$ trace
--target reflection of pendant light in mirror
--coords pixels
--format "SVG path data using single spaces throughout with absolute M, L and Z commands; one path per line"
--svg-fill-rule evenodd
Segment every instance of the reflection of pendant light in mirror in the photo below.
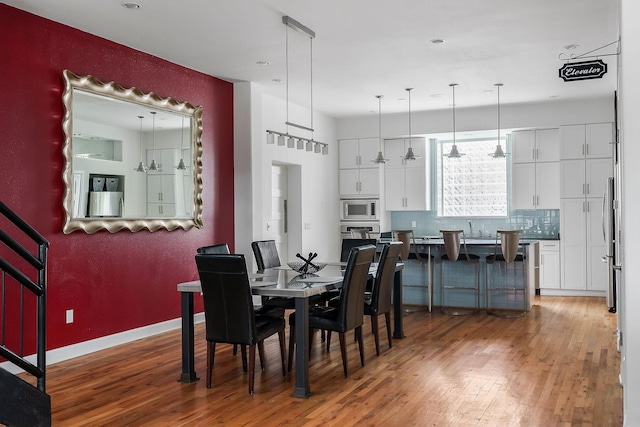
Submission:
M 453 118 L 453 144 L 449 154 L 443 156 L 450 158 L 459 158 L 465 154 L 459 152 L 456 144 L 455 121 L 455 88 L 457 85 L 457 83 L 452 83 L 448 86 L 452 87 L 452 96 L 453 102 L 452 106 Z
M 135 171 L 140 172 L 146 172 L 146 168 L 143 161 L 142 137 L 143 133 L 143 116 L 137 116 L 140 120 L 140 126 L 139 143 L 140 157 L 140 161 L 138 167 L 134 169 Z
M 183 153 L 184 153 L 183 149 L 184 139 L 184 116 L 182 116 L 181 133 L 181 138 L 180 153 L 181 157 L 178 165 L 175 169 L 182 170 L 186 170 L 187 168 L 184 162 L 184 158 Z
M 382 147 L 381 124 L 381 99 L 384 95 L 377 95 L 376 98 L 378 99 L 379 109 L 378 115 L 379 135 L 379 150 L 378 154 L 376 158 L 371 160 L 374 163 L 378 164 L 382 164 L 386 163 L 389 159 L 384 158 Z
M 497 144 L 496 148 L 494 152 L 488 154 L 493 158 L 505 158 L 507 153 L 504 152 L 501 146 L 500 123 L 500 87 L 504 85 L 501 83 L 497 83 L 493 85 L 497 87 Z
M 409 146 L 406 154 L 404 157 L 404 161 L 412 161 L 420 158 L 422 156 L 415 156 L 412 147 L 412 137 L 411 114 L 411 92 L 414 88 L 407 88 L 405 89 L 408 93 L 408 108 L 409 130 Z
M 156 112 L 151 111 L 153 112 L 149 112 L 152 114 L 152 160 L 148 170 L 154 171 L 158 171 L 158 168 L 155 159 L 155 116 Z

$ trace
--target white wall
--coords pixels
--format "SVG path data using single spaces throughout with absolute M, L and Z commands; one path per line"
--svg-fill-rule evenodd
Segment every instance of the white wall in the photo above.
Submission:
M 605 122 L 613 122 L 614 93 L 609 97 L 570 102 L 566 101 L 552 101 L 544 103 L 501 105 L 501 129 L 556 127 L 560 125 Z M 484 130 L 492 130 L 497 128 L 496 106 L 472 108 L 456 108 L 456 132 Z M 433 111 L 412 112 L 412 135 L 446 133 L 452 132 L 452 110 L 437 110 Z M 338 139 L 378 136 L 378 114 L 349 119 L 338 120 L 337 135 Z M 389 138 L 408 135 L 407 113 L 382 115 L 382 138 Z
M 271 164 L 291 165 L 289 192 L 290 215 L 289 226 L 289 256 L 280 254 L 283 263 L 297 252 L 303 253 L 316 252 L 320 261 L 338 260 L 340 251 L 339 230 L 338 154 L 335 132 L 335 120 L 317 113 L 314 116 L 314 130 L 313 139 L 329 144 L 329 156 L 280 146 L 266 144 L 266 129 L 286 133 L 286 102 L 263 93 L 259 84 L 242 82 L 234 84 L 234 122 L 235 142 L 234 146 L 235 204 L 235 234 L 236 252 L 245 254 L 248 261 L 254 259 L 250 246 L 251 241 L 272 238 L 271 231 L 267 229 L 267 223 L 271 222 Z M 310 122 L 309 109 L 289 104 L 290 120 L 305 125 L 304 117 Z M 310 132 L 290 127 L 289 134 L 311 139 Z M 294 207 L 299 203 L 300 209 Z
M 636 188 L 640 178 L 640 171 L 635 163 L 640 157 L 640 121 L 638 117 L 640 113 L 640 80 L 637 73 L 640 68 L 640 53 L 636 45 L 640 39 L 640 28 L 637 24 L 637 18 L 640 14 L 640 3 L 636 0 L 621 0 L 621 52 L 619 74 L 619 84 L 620 98 L 619 102 L 620 122 L 621 159 L 623 175 L 622 202 L 622 276 L 623 288 L 621 296 L 621 312 L 624 329 L 624 343 L 622 355 L 624 359 L 623 381 L 624 387 L 624 426 L 640 426 L 640 345 L 640 311 L 637 307 L 640 303 L 640 264 L 635 260 L 640 252 L 640 223 L 637 218 L 640 207 L 640 194 Z

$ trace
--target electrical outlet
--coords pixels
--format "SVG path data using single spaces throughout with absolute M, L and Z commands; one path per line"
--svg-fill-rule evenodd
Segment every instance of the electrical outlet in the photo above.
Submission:
M 66 324 L 70 324 L 74 322 L 74 310 L 72 309 L 68 309 L 70 310 L 66 310 Z
M 311 228 L 311 224 L 309 223 L 304 223 L 304 229 L 306 230 L 310 230 Z
M 412 221 L 411 226 L 413 227 L 411 228 L 416 228 L 417 224 L 416 221 Z

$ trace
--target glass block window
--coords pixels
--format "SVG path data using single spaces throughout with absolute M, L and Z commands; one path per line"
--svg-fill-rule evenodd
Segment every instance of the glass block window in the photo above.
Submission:
M 456 217 L 503 217 L 508 215 L 508 208 L 507 163 L 505 158 L 495 159 L 488 155 L 495 150 L 497 144 L 496 138 L 488 139 L 456 141 L 459 152 L 464 155 L 458 158 L 450 158 L 446 157 L 453 145 L 453 141 L 437 141 L 437 175 L 436 179 L 437 187 L 437 207 L 439 216 Z M 506 145 L 503 140 L 501 145 L 506 149 Z

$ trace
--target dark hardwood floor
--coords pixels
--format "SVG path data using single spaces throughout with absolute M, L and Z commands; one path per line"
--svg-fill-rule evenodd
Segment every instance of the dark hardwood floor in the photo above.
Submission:
M 201 380 L 189 385 L 177 382 L 180 371 L 180 330 L 173 331 L 53 365 L 48 370 L 48 390 L 52 399 L 54 426 L 123 426 L 260 425 L 323 426 L 327 425 L 436 426 L 622 426 L 622 390 L 618 383 L 619 355 L 616 349 L 616 317 L 608 312 L 603 298 L 537 297 L 534 309 L 525 318 L 507 319 L 482 314 L 454 317 L 437 312 L 409 312 L 404 319 L 406 339 L 394 341 L 391 350 L 387 346 L 383 317 L 381 355 L 376 357 L 368 320 L 365 325 L 366 366 L 360 367 L 356 343 L 348 339 L 349 378 L 343 376 L 338 339 L 334 339 L 329 354 L 320 345 L 320 334 L 316 334 L 311 359 L 310 376 L 313 395 L 307 400 L 292 398 L 293 375 L 283 379 L 280 369 L 277 338 L 266 340 L 267 366 L 265 371 L 256 372 L 255 396 L 247 394 L 247 375 L 242 372 L 240 356 L 233 356 L 229 345 L 218 345 L 212 389 L 205 389 L 205 350 L 204 325 L 196 325 L 196 369 Z

